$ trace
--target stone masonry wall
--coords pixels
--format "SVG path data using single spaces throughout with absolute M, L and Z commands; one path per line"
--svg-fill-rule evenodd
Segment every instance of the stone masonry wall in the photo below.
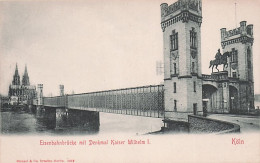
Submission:
M 189 129 L 190 133 L 214 133 L 218 132 L 221 133 L 227 133 L 240 132 L 240 126 L 227 122 L 211 119 L 208 118 L 191 115 L 189 115 L 188 118 L 189 125 Z

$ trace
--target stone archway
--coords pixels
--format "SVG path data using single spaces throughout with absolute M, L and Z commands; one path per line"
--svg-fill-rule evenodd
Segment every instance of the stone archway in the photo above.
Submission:
M 236 87 L 230 85 L 229 88 L 229 93 L 230 109 L 230 113 L 237 113 L 239 109 L 238 106 L 239 108 L 238 101 L 239 101 L 238 97 L 239 99 L 238 95 L 238 91 Z
M 215 86 L 208 84 L 204 84 L 202 85 L 202 89 L 203 109 L 204 113 L 211 112 L 215 112 L 215 111 L 217 108 L 217 90 L 218 90 Z

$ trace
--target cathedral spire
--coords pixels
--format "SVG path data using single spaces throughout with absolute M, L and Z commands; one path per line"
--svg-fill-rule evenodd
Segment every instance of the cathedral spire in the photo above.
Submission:
M 14 73 L 12 84 L 15 85 L 20 85 L 20 76 L 19 75 L 17 63 L 16 62 L 15 75 Z
M 27 67 L 27 65 L 25 65 L 25 68 L 24 77 L 25 75 L 28 76 Z
M 25 69 L 22 81 L 22 85 L 30 85 L 29 78 L 27 70 L 27 65 L 25 65 Z
M 16 63 L 15 76 L 19 76 L 17 63 Z

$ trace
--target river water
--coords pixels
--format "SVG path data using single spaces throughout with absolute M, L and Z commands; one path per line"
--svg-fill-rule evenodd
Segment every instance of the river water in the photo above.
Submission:
M 143 117 L 139 116 L 123 115 L 119 114 L 91 112 L 87 111 L 72 110 L 68 110 L 56 108 L 57 109 L 49 108 L 39 109 L 33 108 L 35 109 L 15 110 L 1 110 L 1 134 L 8 135 L 104 135 L 108 134 L 113 135 L 123 134 L 132 135 L 138 135 L 145 134 L 151 132 L 159 131 L 163 125 L 162 119 L 158 118 Z

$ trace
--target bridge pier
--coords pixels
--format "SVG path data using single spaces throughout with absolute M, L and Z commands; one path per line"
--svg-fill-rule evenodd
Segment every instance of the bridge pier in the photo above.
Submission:
M 44 106 L 46 107 L 36 106 L 34 110 L 39 126 L 45 127 L 48 129 L 54 129 L 56 133 L 57 132 L 84 132 L 95 133 L 99 131 L 100 121 L 100 119 L 99 112 L 80 110 L 72 109 L 58 108 L 50 107 Z
M 56 111 L 56 130 L 65 130 L 69 128 L 74 128 L 82 131 L 86 131 L 97 132 L 99 129 L 100 123 L 99 112 L 89 111 L 85 111 L 81 110 L 71 109 L 57 108 Z
M 56 116 L 55 114 L 56 118 L 56 129 L 60 129 L 61 128 L 70 126 L 68 124 L 68 110 L 63 108 L 56 108 Z
M 77 110 L 69 109 L 68 115 L 69 121 L 72 126 L 77 126 L 82 127 L 84 126 L 88 128 L 95 129 L 99 129 L 100 123 L 100 116 L 99 112 L 91 111 L 87 111 Z
M 48 129 L 55 129 L 56 125 L 56 110 L 55 108 L 47 107 L 43 107 L 37 106 L 35 110 L 35 113 L 37 121 L 36 123 L 40 126 L 45 127 Z

